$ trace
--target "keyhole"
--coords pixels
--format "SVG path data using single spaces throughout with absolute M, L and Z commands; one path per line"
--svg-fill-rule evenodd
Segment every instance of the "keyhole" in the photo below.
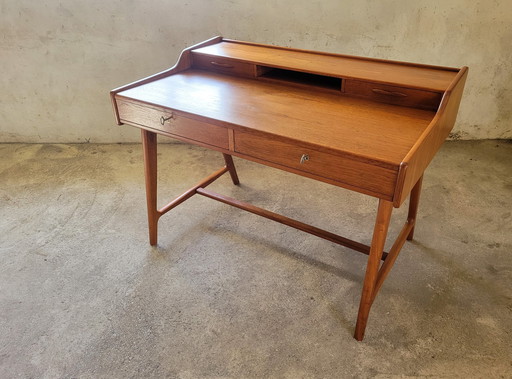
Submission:
M 172 112 L 170 116 L 166 118 L 163 116 L 161 116 L 160 121 L 161 125 L 164 125 L 166 121 L 167 121 L 174 118 L 174 114 L 173 115 Z

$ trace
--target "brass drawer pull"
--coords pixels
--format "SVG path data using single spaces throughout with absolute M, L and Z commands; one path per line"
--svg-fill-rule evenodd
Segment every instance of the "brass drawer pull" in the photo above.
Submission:
M 300 161 L 300 164 L 304 164 L 306 162 L 310 160 L 308 159 L 310 159 L 308 154 L 302 154 Z
M 165 123 L 167 121 L 175 118 L 174 114 L 172 112 L 170 116 L 166 118 L 163 116 L 161 116 L 160 120 L 160 124 L 163 126 Z
M 374 89 L 371 91 L 377 94 L 392 96 L 397 97 L 407 97 L 407 94 L 399 92 L 396 92 L 379 89 L 374 88 Z
M 211 61 L 210 64 L 214 66 L 225 68 L 234 68 L 234 66 L 230 64 L 226 63 L 221 63 L 213 61 Z

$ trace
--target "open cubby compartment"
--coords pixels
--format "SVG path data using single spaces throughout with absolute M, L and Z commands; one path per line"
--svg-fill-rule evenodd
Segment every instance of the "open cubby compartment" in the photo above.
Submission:
M 293 70 L 258 65 L 256 68 L 256 74 L 258 78 L 270 81 L 281 82 L 294 85 L 311 87 L 332 90 L 341 92 L 342 88 L 342 80 L 341 78 Z

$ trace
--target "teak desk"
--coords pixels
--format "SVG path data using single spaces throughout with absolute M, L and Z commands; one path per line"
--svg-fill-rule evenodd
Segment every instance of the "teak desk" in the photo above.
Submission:
M 142 129 L 150 245 L 157 244 L 157 223 L 161 216 L 196 193 L 294 227 L 369 255 L 354 337 L 358 340 L 363 339 L 369 311 L 377 293 L 395 261 L 406 239 L 411 240 L 413 236 L 423 173 L 454 125 L 468 70 L 398 62 L 285 48 L 230 40 L 217 37 L 184 50 L 175 66 L 163 72 L 111 91 L 111 97 L 118 125 L 125 123 Z M 378 198 L 379 202 L 371 246 L 365 245 L 252 205 L 211 191 L 204 188 L 228 171 L 234 184 L 239 183 L 232 156 L 243 158 Z M 157 208 L 157 134 L 163 135 L 221 152 L 226 165 L 162 208 Z M 383 251 L 393 206 L 397 208 L 410 196 L 408 218 L 389 252 Z

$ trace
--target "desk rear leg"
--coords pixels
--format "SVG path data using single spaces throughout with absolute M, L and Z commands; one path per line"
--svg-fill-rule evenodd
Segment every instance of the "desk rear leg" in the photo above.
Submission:
M 422 182 L 423 176 L 421 176 L 411 191 L 410 196 L 408 215 L 407 219 L 408 223 L 412 223 L 413 227 L 407 237 L 407 240 L 411 240 L 413 239 L 415 224 L 416 226 L 416 220 L 419 203 L 420 194 L 421 192 Z
M 239 180 L 234 163 L 231 155 L 223 153 L 223 155 L 224 159 L 234 185 L 238 185 L 239 184 Z
M 158 220 L 160 215 L 157 209 L 157 134 L 146 130 L 141 130 L 142 143 L 143 148 L 145 179 L 146 191 L 147 207 L 149 234 L 150 245 L 156 245 L 158 236 L 157 231 Z

